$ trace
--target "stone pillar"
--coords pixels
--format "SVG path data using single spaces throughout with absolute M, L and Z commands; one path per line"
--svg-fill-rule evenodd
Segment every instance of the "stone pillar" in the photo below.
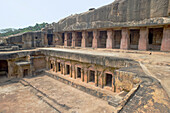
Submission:
M 87 44 L 86 45 L 87 41 L 86 41 L 88 36 L 88 32 L 84 31 L 82 33 L 82 43 L 81 41 L 82 45 L 81 43 L 82 48 L 85 48 Z
M 56 63 L 57 62 L 53 61 L 53 71 L 56 72 Z
M 72 77 L 72 65 L 70 65 L 70 75 L 68 76 Z
M 112 91 L 115 92 L 116 91 L 115 88 L 115 77 L 116 76 L 112 75 Z
M 58 33 L 56 32 L 54 32 L 53 35 L 53 45 L 57 45 L 58 35 L 57 37 Z
M 87 84 L 88 82 L 88 69 L 86 68 L 84 68 L 84 80 Z
M 98 74 L 96 69 L 95 74 L 95 86 L 98 86 Z
M 64 74 L 64 66 L 62 62 L 61 64 L 61 68 L 60 66 L 61 70 L 61 74 Z
M 48 46 L 48 42 L 47 35 L 45 32 L 44 37 L 44 45 L 47 46 Z
M 13 64 L 11 60 L 6 61 L 8 62 L 8 78 L 12 78 L 13 71 L 13 67 L 12 69 L 13 65 L 11 64 Z M 16 66 L 15 68 L 17 68 Z
M 93 48 L 97 48 L 98 46 L 99 41 L 98 43 L 99 40 L 99 35 L 100 35 L 99 31 L 95 30 L 94 32 L 93 30 L 93 39 L 92 46 Z
M 76 74 L 75 65 L 73 63 L 72 68 L 72 76 L 75 80 L 76 78 Z
M 82 66 L 81 69 L 81 81 L 84 82 L 84 74 Z
M 161 47 L 161 51 L 170 51 L 170 26 L 166 27 L 164 27 L 163 36 Z
M 122 30 L 122 34 L 121 43 L 121 47 L 119 48 L 123 49 L 128 50 L 130 46 L 130 33 L 129 29 L 125 28 L 123 29 Z
M 49 57 L 46 57 L 46 69 L 49 70 L 50 68 L 50 62 Z
M 148 28 L 141 28 L 140 31 L 140 36 L 139 41 L 138 50 L 147 50 L 148 48 L 148 44 L 149 46 L 148 41 L 148 32 L 149 34 Z
M 102 71 L 99 75 L 99 82 L 98 86 L 102 88 L 104 87 L 104 73 Z
M 76 45 L 77 33 L 76 32 L 72 32 L 72 47 L 75 47 Z
M 87 81 L 90 82 L 90 70 L 88 70 L 88 75 L 87 73 L 88 77 L 87 75 Z
M 57 73 L 59 69 L 58 68 L 58 63 L 59 62 L 55 61 L 56 67 L 56 71 Z
M 64 75 L 68 75 L 67 74 L 66 64 L 64 63 L 63 65 L 64 69 L 63 67 Z
M 103 77 L 103 86 L 106 86 L 106 74 L 104 72 Z
M 68 33 L 64 33 L 64 46 L 67 47 L 68 43 L 67 45 L 68 41 Z
M 115 46 L 114 41 L 114 32 L 112 30 L 108 30 L 107 32 L 107 36 L 106 47 L 107 49 L 111 49 L 114 48 L 114 44 Z
M 33 57 L 29 57 L 31 56 L 27 57 L 29 62 L 30 62 L 30 76 L 31 76 L 35 75 L 34 71 L 35 73 L 35 69 L 33 63 Z
M 18 66 L 18 74 L 17 78 L 22 78 L 23 76 L 23 70 L 21 66 Z

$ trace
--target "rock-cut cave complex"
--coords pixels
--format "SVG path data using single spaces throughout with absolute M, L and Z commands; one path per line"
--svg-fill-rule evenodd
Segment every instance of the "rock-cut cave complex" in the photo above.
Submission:
M 79 14 L 71 15 L 63 19 L 56 23 L 49 24 L 40 31 L 32 32 L 28 32 L 7 37 L 5 46 L 0 46 L 0 113 L 26 113 L 30 112 L 69 113 L 149 113 L 170 113 L 170 26 L 170 0 L 115 0 L 113 3 L 96 9 L 92 8 L 85 12 Z

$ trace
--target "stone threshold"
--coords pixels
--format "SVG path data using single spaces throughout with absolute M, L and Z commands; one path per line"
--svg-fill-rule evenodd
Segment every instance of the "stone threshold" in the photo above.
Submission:
M 107 87 L 102 89 L 98 87 L 97 88 L 94 84 L 90 83 L 85 83 L 78 79 L 74 79 L 69 77 L 69 75 L 63 75 L 60 73 L 58 73 L 51 71 L 44 70 L 45 74 L 48 76 L 53 78 L 57 80 L 73 87 L 82 91 L 91 95 L 102 99 L 108 102 L 108 104 L 112 106 L 117 107 L 117 111 L 120 111 L 123 107 L 130 99 L 131 98 L 132 98 L 134 94 L 137 90 L 139 87 L 139 85 L 137 85 L 129 92 L 125 92 L 123 91 L 119 93 L 115 93 L 109 90 L 106 89 L 108 89 Z M 123 97 L 120 95 L 125 94 Z

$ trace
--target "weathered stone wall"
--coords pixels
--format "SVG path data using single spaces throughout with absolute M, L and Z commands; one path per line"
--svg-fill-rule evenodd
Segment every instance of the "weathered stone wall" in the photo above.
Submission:
M 14 36 L 10 37 L 7 39 L 6 40 L 8 45 L 22 45 L 22 35 L 18 36 Z
M 163 36 L 161 50 L 164 51 L 169 51 L 170 47 L 170 25 L 168 28 L 168 26 L 164 28 Z
M 18 58 L 17 57 L 12 59 L 8 59 L 8 76 L 9 78 L 22 77 L 20 76 L 22 71 L 22 67 L 18 66 L 16 63 L 17 62 L 23 61 L 27 61 L 26 56 Z
M 32 40 L 32 36 L 28 34 L 24 34 L 22 38 L 23 40 L 23 47 L 21 48 L 25 49 L 29 49 L 33 47 L 32 46 L 34 47 L 34 42 Z
M 27 49 L 37 47 L 43 47 L 45 44 L 44 38 L 45 40 L 44 36 L 45 37 L 43 32 L 28 32 L 22 35 L 24 36 L 22 36 L 23 42 L 23 49 Z
M 64 51 L 56 50 L 52 51 L 54 50 L 48 50 L 48 51 L 44 49 L 40 49 L 42 53 L 43 54 L 47 56 L 55 57 L 59 57 L 64 59 L 73 60 L 81 62 L 94 64 L 107 66 L 114 67 L 118 67 L 118 68 L 126 66 L 127 67 L 133 64 L 133 65 L 137 65 L 137 62 L 136 62 L 132 60 L 126 59 L 115 57 L 100 56 L 92 55 L 84 53 L 77 53 Z
M 160 17 L 167 17 L 168 15 L 168 8 L 169 0 L 143 0 L 117 0 L 111 4 L 104 6 L 100 8 L 83 13 L 67 17 L 55 24 L 53 22 L 53 24 L 55 28 L 54 30 L 58 32 L 63 31 L 79 30 L 90 29 L 103 28 L 114 27 L 118 27 L 116 26 L 122 27 L 129 26 L 128 22 L 135 21 L 141 21 L 145 19 L 155 18 Z M 160 24 L 167 23 L 167 20 L 165 23 L 164 20 L 160 19 L 156 20 L 156 18 L 153 22 L 153 20 L 148 20 L 138 23 L 132 22 L 131 24 L 133 27 L 136 23 L 136 26 L 138 26 L 138 24 L 143 25 L 149 25 L 146 23 L 150 23 L 150 25 L 155 23 Z
M 47 68 L 46 67 L 46 64 L 45 57 L 43 57 L 37 58 L 39 57 L 35 58 L 34 57 L 33 62 L 34 70 L 37 71 L 43 69 Z
M 21 48 L 26 49 L 28 49 L 36 47 L 42 47 L 46 45 L 45 38 L 46 40 L 45 36 L 46 38 L 46 34 L 47 33 L 43 32 L 39 31 L 41 32 L 28 32 L 21 34 L 17 34 L 16 36 L 12 36 L 7 38 L 7 44 L 12 46 L 13 45 L 17 45 Z
M 120 71 L 118 70 L 114 72 L 115 76 L 115 80 L 116 92 L 121 92 L 122 90 L 129 91 L 135 86 L 133 85 L 140 83 L 141 81 L 137 76 L 137 74 L 124 71 Z

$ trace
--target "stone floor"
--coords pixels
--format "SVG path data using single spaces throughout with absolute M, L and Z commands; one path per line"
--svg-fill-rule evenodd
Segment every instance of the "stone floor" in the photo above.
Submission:
M 105 101 L 85 93 L 79 90 L 65 84 L 56 80 L 45 75 L 41 76 L 40 76 L 32 78 L 25 78 L 23 79 L 18 82 L 8 82 L 8 84 L 2 84 L 1 82 L 0 93 L 0 113 L 52 113 L 112 113 L 115 109 L 115 108 L 111 106 Z

